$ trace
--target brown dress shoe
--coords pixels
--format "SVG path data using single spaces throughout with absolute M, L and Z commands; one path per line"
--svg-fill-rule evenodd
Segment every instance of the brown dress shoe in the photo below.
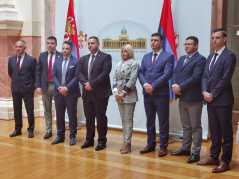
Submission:
M 219 160 L 218 159 L 216 160 L 210 157 L 209 158 L 203 161 L 201 161 L 197 162 L 197 165 L 219 165 Z
M 155 151 L 155 146 L 153 146 L 147 145 L 144 149 L 140 151 L 140 154 L 148 153 L 154 151 Z
M 227 165 L 226 163 L 222 162 L 221 161 L 220 165 L 212 170 L 212 173 L 219 173 L 224 172 L 230 170 L 230 168 L 229 164 Z
M 130 152 L 131 152 L 131 144 L 129 143 L 124 143 L 124 146 L 121 152 L 121 154 L 126 154 Z
M 168 152 L 167 147 L 163 147 L 165 148 L 161 148 L 158 154 L 158 157 L 162 157 L 166 156 Z

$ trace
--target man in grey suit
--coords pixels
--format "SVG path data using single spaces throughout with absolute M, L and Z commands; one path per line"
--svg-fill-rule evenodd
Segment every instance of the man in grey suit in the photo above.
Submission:
M 183 129 L 183 139 L 182 146 L 180 150 L 176 152 L 170 153 L 175 156 L 190 156 L 191 152 L 191 145 L 193 140 L 192 156 L 186 161 L 191 164 L 200 160 L 200 153 L 202 141 L 201 115 L 203 103 L 203 97 L 201 89 L 201 83 L 205 65 L 206 61 L 205 57 L 204 57 L 198 53 L 198 38 L 194 36 L 189 36 L 186 40 L 185 44 L 184 44 L 187 55 L 185 55 L 179 58 L 177 65 L 173 73 L 172 80 L 172 90 L 176 95 L 179 100 L 179 109 L 181 122 Z
M 57 39 L 53 36 L 49 36 L 46 42 L 48 51 L 44 52 L 41 53 L 39 57 L 37 66 L 36 75 L 36 91 L 40 94 L 42 94 L 42 98 L 44 109 L 44 115 L 46 122 L 46 128 L 47 132 L 44 137 L 44 139 L 48 139 L 48 138 L 52 137 L 52 102 L 53 96 L 54 84 L 51 77 L 52 69 L 56 59 L 61 56 L 62 56 L 62 54 L 56 50 L 57 43 Z
M 28 137 L 33 139 L 34 135 L 34 99 L 35 83 L 35 79 L 36 67 L 37 63 L 35 58 L 25 53 L 26 47 L 26 42 L 22 40 L 18 40 L 15 44 L 16 54 L 18 54 L 9 58 L 8 67 L 8 73 L 11 79 L 11 88 L 13 100 L 14 113 L 15 125 L 15 130 L 10 136 L 10 137 L 14 137 L 22 134 L 21 130 L 22 128 L 22 100 L 24 100 L 25 105 L 28 117 L 28 121 L 29 125 L 28 130 L 29 134 Z

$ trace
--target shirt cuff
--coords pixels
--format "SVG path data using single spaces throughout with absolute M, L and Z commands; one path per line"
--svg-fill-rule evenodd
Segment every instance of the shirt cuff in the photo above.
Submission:
M 118 91 L 117 88 L 113 88 L 113 91 L 116 92 Z
M 147 84 L 149 83 L 145 83 L 143 86 L 143 87 Z

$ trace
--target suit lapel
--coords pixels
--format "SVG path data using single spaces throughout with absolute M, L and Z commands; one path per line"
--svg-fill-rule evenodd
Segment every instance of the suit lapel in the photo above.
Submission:
M 67 76 L 69 69 L 70 66 L 72 66 L 73 57 L 71 56 L 69 60 L 68 66 L 67 67 L 66 76 Z
M 17 54 L 14 59 L 13 65 L 16 71 L 19 71 L 17 67 L 17 60 L 18 62 Z
M 100 55 L 101 57 L 101 52 L 100 50 L 94 60 L 92 69 L 91 74 L 92 72 L 93 71 L 95 66 L 97 66 L 97 63 L 99 63 Z
M 209 71 L 209 76 L 211 76 L 211 75 L 216 68 L 219 63 L 223 58 L 223 56 L 224 56 L 226 52 L 226 48 L 225 48 L 220 55 L 213 67 L 212 71 L 210 73 Z M 215 54 L 215 53 L 214 52 L 214 54 Z M 212 58 L 211 59 L 212 61 Z M 210 65 L 210 64 L 209 63 L 209 65 Z
M 24 56 L 22 64 L 21 64 L 19 72 L 23 69 L 26 64 L 28 59 L 28 56 L 25 52 L 25 56 Z
M 162 60 L 162 58 L 165 53 L 164 49 L 157 58 L 154 64 L 152 66 L 152 59 L 153 51 L 151 54 L 151 59 L 150 60 L 152 68 L 151 67 L 151 71 L 160 60 L 161 58 Z
M 184 61 L 186 57 L 186 55 L 182 63 L 182 67 L 180 71 L 181 71 L 189 64 L 193 61 L 195 60 L 198 55 L 198 52 L 196 53 L 190 58 L 189 59 L 185 65 L 183 66 Z

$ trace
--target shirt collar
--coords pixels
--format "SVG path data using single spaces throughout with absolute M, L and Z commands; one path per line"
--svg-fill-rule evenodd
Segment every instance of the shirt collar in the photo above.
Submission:
M 218 57 L 226 47 L 225 46 L 220 49 L 220 50 L 214 52 L 218 54 Z
M 56 50 L 52 53 L 55 54 L 56 54 Z M 51 54 L 50 50 L 49 52 L 48 50 L 48 54 Z
M 91 54 L 91 58 L 92 56 L 93 55 L 96 57 L 99 51 L 99 49 L 95 54 Z
M 70 54 L 70 56 L 66 58 L 66 57 L 63 56 L 63 60 L 64 59 L 70 60 L 71 56 Z
M 159 55 L 163 50 L 163 48 L 162 48 L 157 52 L 155 53 L 154 51 L 153 54 L 155 54 Z
M 24 58 L 25 54 L 25 51 L 21 56 L 21 58 Z M 17 57 L 19 57 L 18 54 Z
M 199 51 L 197 51 L 192 54 L 188 56 L 187 54 L 186 57 L 188 57 L 190 59 L 193 55 L 197 53 Z

